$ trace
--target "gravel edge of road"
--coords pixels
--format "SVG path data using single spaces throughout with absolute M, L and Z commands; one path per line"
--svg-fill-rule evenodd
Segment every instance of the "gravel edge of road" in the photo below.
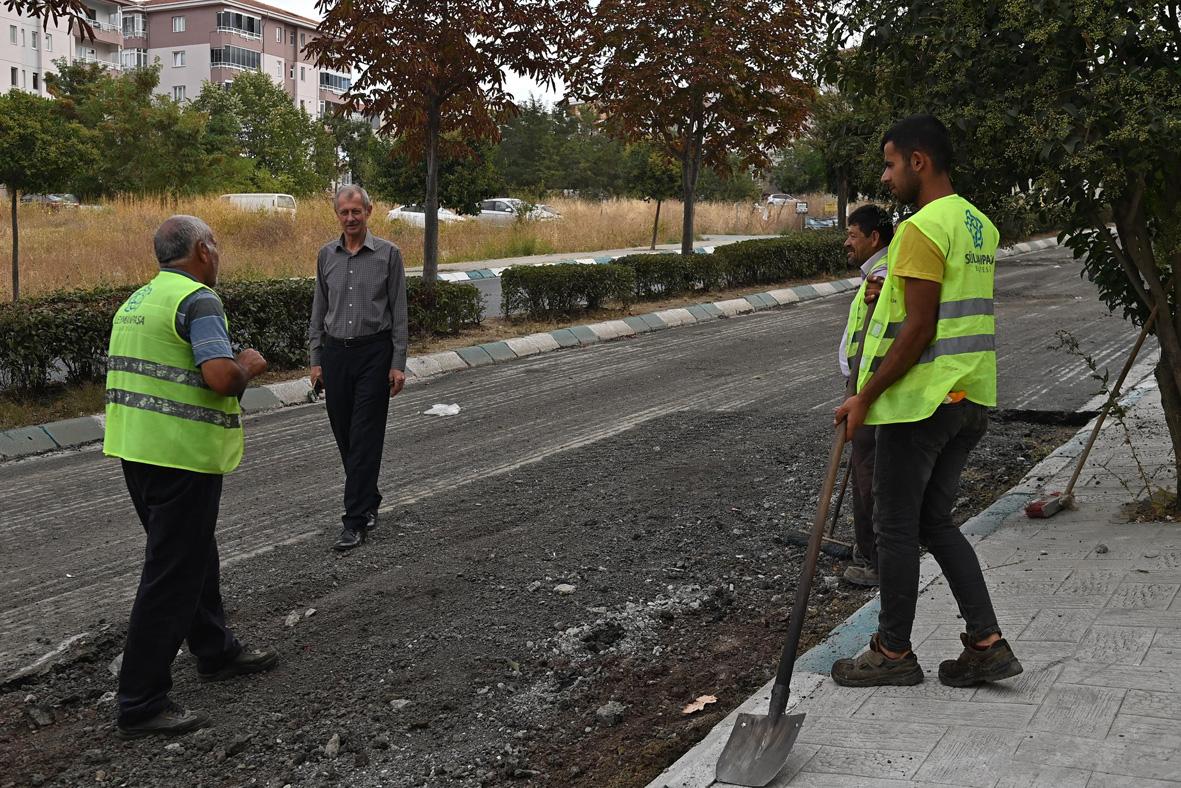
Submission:
M 492 364 L 505 363 L 547 352 L 586 346 L 685 325 L 693 325 L 827 297 L 859 287 L 859 276 L 827 282 L 777 289 L 733 299 L 664 310 L 595 323 L 582 325 L 409 358 L 406 369 L 408 383 L 449 373 Z M 104 415 L 96 414 L 0 432 L 0 463 L 83 446 L 103 440 Z M 314 401 L 310 387 L 305 379 L 296 379 L 248 389 L 241 401 L 243 411 L 251 415 Z M 1057 246 L 1055 239 L 1039 239 L 998 250 L 997 260 Z

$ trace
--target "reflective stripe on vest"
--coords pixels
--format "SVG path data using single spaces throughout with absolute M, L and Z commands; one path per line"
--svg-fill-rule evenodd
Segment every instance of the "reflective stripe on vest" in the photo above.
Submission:
M 922 232 L 943 254 L 945 263 L 935 337 L 911 369 L 877 398 L 867 414 L 867 424 L 880 424 L 919 421 L 931 415 L 950 391 L 964 391 L 971 401 L 990 407 L 996 404 L 995 323 L 993 294 L 995 255 L 1000 236 L 990 221 L 961 196 L 953 195 L 931 202 L 904 223 L 915 225 L 905 232 Z M 900 225 L 888 253 L 888 273 L 867 330 L 863 352 L 865 359 L 858 377 L 858 390 L 862 389 L 881 364 L 906 320 L 904 285 L 894 272 L 904 228 Z
M 205 286 L 179 273 L 163 271 L 128 299 L 114 315 L 108 360 L 104 453 L 137 462 L 213 474 L 226 474 L 239 464 L 244 449 L 238 398 L 222 396 L 209 388 L 194 361 L 191 344 L 177 335 L 175 320 L 180 303 Z

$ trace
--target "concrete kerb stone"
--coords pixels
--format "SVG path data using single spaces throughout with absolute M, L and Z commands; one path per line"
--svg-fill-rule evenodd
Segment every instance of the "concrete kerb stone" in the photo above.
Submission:
M 103 439 L 104 430 L 102 421 L 97 416 L 85 416 L 71 419 L 53 422 L 44 426 L 44 430 L 57 445 L 63 448 L 82 445 Z
M 555 338 L 548 333 L 536 333 L 521 337 L 504 340 L 506 344 L 519 356 L 532 355 L 557 350 L 561 347 Z
M 828 679 L 832 663 L 839 658 L 853 655 L 862 651 L 877 628 L 881 597 L 876 596 L 831 631 L 826 639 L 798 658 L 794 666 L 788 712 L 795 708 Z M 721 784 L 714 780 L 716 763 L 739 713 L 765 714 L 774 682 L 773 678 L 712 729 L 703 740 L 649 784 L 647 788 L 704 788 Z M 1078 430 L 1075 435 L 1032 468 L 1019 483 L 960 527 L 974 546 L 998 530 L 1007 518 L 1020 511 L 1032 497 L 1029 491 L 1031 481 L 1053 477 L 1079 455 L 1094 425 L 1094 419 Z M 920 563 L 919 596 L 942 574 L 933 556 L 926 555 Z M 1150 375 L 1135 384 L 1120 400 L 1121 407 L 1130 408 L 1156 386 Z M 790 772 L 790 762 L 783 772 Z
M 726 301 L 714 302 L 714 306 L 727 316 L 732 317 L 754 311 L 754 307 L 750 302 L 743 298 L 731 299 Z
M 7 459 L 49 451 L 60 448 L 43 426 L 35 426 L 10 429 L 0 433 L 0 458 Z
M 284 403 L 280 399 L 269 387 L 262 386 L 247 388 L 241 397 L 240 404 L 243 411 L 248 412 L 258 412 L 282 407 Z
M 308 396 L 311 391 L 311 386 L 306 378 L 296 379 L 268 385 L 267 388 L 286 406 L 301 404 L 308 402 Z
M 472 346 L 458 349 L 456 352 L 467 365 L 473 368 L 493 364 L 495 359 L 481 346 Z
M 696 322 L 696 319 L 689 309 L 683 308 L 675 308 L 661 311 L 654 313 L 666 326 L 673 327 L 692 324 Z
M 505 342 L 500 341 L 496 342 L 486 343 L 479 346 L 483 349 L 492 357 L 495 362 L 500 362 L 509 361 L 518 357 Z
M 713 303 L 708 303 L 704 304 L 697 304 L 686 307 L 690 314 L 699 322 L 713 320 L 717 319 L 724 316 L 720 309 Z
M 634 315 L 623 318 L 624 322 L 633 329 L 636 334 L 647 333 L 653 330 L 653 327 L 639 315 Z
M 621 337 L 628 336 L 634 336 L 636 332 L 634 328 L 623 320 L 613 320 L 592 324 L 586 326 L 602 341 L 607 341 Z
M 561 348 L 581 347 L 582 343 L 572 329 L 567 328 L 550 331 L 549 334 L 559 346 Z

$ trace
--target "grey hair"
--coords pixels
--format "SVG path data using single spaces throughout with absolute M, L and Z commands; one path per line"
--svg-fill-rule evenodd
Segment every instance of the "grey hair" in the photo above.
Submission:
M 334 197 L 334 209 L 339 207 L 339 198 L 360 195 L 364 209 L 369 209 L 372 204 L 369 195 L 365 189 L 358 185 L 352 184 L 348 184 L 338 188 Z
M 159 228 L 154 237 L 154 249 L 158 263 L 162 266 L 189 257 L 199 240 L 209 244 L 213 244 L 213 234 L 211 228 L 199 218 L 187 215 L 174 215 L 165 221 Z

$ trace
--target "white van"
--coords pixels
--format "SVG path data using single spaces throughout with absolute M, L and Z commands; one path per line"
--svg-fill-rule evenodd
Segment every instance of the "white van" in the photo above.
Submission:
M 294 214 L 296 210 L 296 201 L 292 195 L 275 193 L 235 193 L 222 195 L 221 199 L 226 201 L 241 209 L 274 212 L 282 212 Z

